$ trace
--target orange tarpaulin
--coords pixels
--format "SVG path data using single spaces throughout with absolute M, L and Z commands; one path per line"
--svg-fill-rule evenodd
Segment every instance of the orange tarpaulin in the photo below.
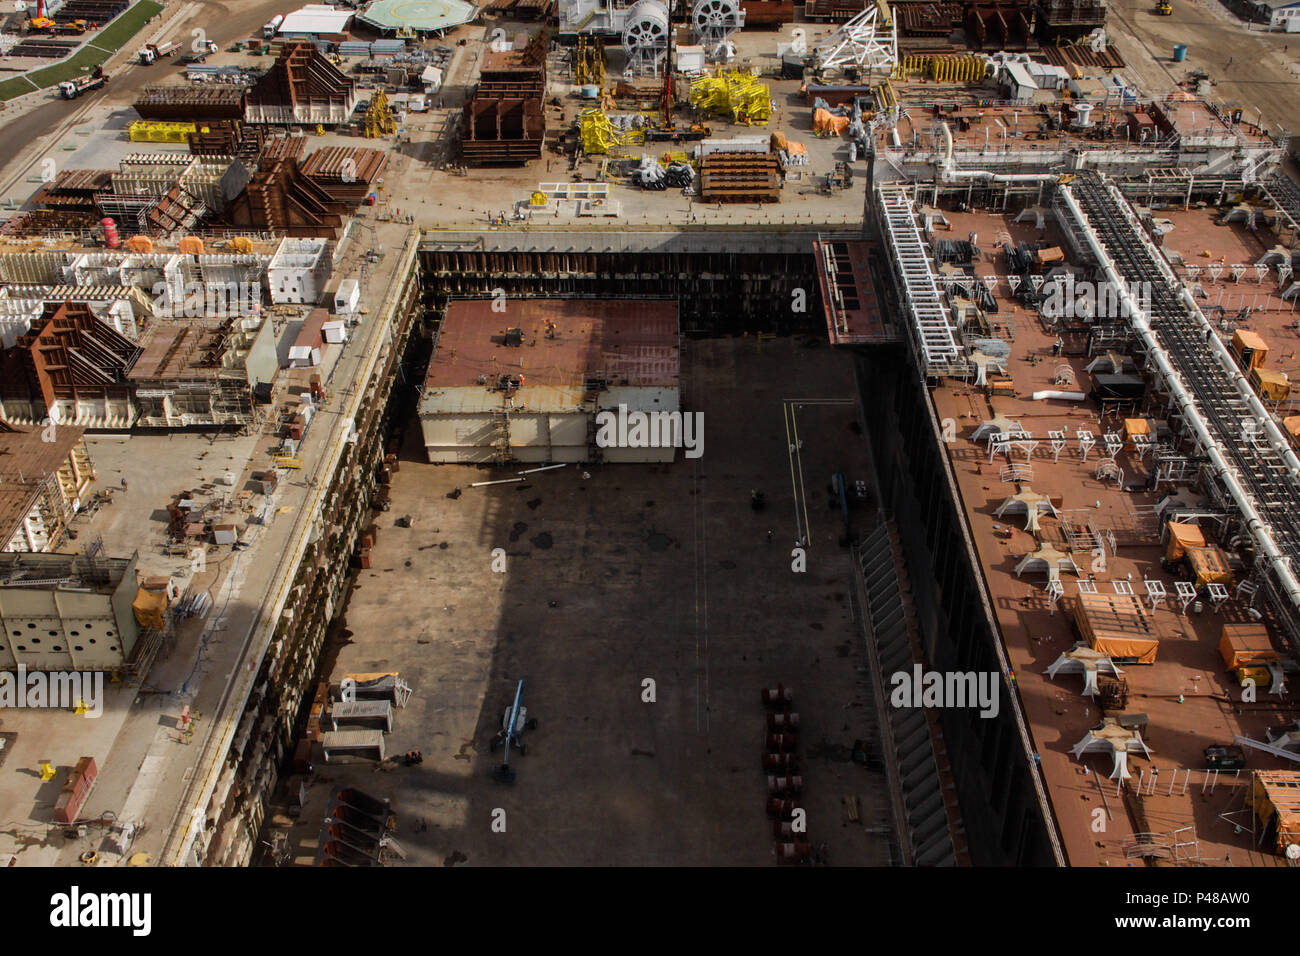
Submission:
M 827 110 L 819 108 L 814 111 L 814 130 L 820 135 L 838 135 L 844 131 L 850 123 L 848 117 L 836 116 Z
M 1126 441 L 1131 441 L 1135 435 L 1150 436 L 1150 424 L 1147 419 L 1141 418 L 1129 418 L 1124 420 L 1124 432 Z
M 1233 670 L 1252 665 L 1264 664 L 1278 660 L 1279 656 L 1272 644 L 1267 628 L 1259 624 L 1225 624 L 1222 629 L 1219 650 L 1228 670 Z
M 1255 771 L 1253 775 L 1252 804 L 1256 814 L 1276 833 L 1275 850 L 1280 854 L 1285 853 L 1289 845 L 1300 845 L 1300 773 L 1293 771 Z
M 1200 528 L 1196 524 L 1173 522 L 1167 522 L 1169 537 L 1166 553 L 1167 561 L 1180 561 L 1188 548 L 1205 548 L 1206 542 Z
M 1229 567 L 1225 553 L 1215 545 L 1211 544 L 1205 547 L 1189 547 L 1186 551 L 1186 558 L 1193 577 L 1195 586 L 1198 590 L 1211 583 L 1218 583 L 1230 587 L 1234 581 L 1233 573 Z
M 164 628 L 164 616 L 167 606 L 167 597 L 165 593 L 147 591 L 143 587 L 138 589 L 137 595 L 133 602 L 132 607 L 136 621 L 142 627 L 160 629 Z
M 1080 634 L 1090 647 L 1114 659 L 1131 660 L 1137 663 L 1150 664 L 1155 662 L 1158 648 L 1157 634 L 1153 623 L 1141 601 L 1134 595 L 1079 593 L 1074 608 L 1075 624 Z

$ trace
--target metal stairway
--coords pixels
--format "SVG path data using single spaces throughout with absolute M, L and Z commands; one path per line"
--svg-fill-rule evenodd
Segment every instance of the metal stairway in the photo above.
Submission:
M 968 372 L 968 364 L 957 340 L 952 318 L 939 290 L 927 246 L 917 222 L 912 196 L 905 187 L 895 184 L 881 184 L 876 187 L 878 203 L 900 290 L 924 372 L 928 376 L 947 376 L 964 377 Z

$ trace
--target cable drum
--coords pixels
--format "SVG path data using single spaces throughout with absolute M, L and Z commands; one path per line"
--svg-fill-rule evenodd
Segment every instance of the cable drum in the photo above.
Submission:
M 656 0 L 639 0 L 628 10 L 622 37 L 623 47 L 628 59 L 628 74 L 657 73 L 660 62 L 666 57 L 670 26 L 667 9 Z
M 696 0 L 691 15 L 691 23 L 699 43 L 712 53 L 744 25 L 745 15 L 739 4 L 739 0 Z

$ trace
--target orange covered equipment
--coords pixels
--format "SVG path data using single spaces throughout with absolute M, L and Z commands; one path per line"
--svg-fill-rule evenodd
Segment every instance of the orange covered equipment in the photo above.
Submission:
M 1227 557 L 1223 550 L 1215 545 L 1211 544 L 1204 547 L 1189 547 L 1186 551 L 1186 557 L 1195 587 L 1199 590 L 1209 584 L 1216 583 L 1231 587 L 1234 582 L 1234 576 L 1228 564 Z
M 1074 623 L 1078 632 L 1091 648 L 1115 659 L 1144 664 L 1155 663 L 1158 650 L 1158 636 L 1154 622 L 1139 599 L 1132 595 L 1089 593 L 1079 593 L 1074 608 Z
M 1174 562 L 1182 559 L 1188 548 L 1202 548 L 1206 546 L 1206 542 L 1200 528 L 1195 524 L 1169 521 L 1166 526 L 1169 536 L 1166 551 L 1166 559 Z
M 1234 670 L 1240 668 L 1267 664 L 1279 660 L 1279 655 L 1273 646 L 1267 627 L 1261 624 L 1225 624 L 1222 629 L 1219 649 L 1227 669 Z
M 837 116 L 822 108 L 814 110 L 814 131 L 820 135 L 827 136 L 839 136 L 849 125 L 849 117 Z

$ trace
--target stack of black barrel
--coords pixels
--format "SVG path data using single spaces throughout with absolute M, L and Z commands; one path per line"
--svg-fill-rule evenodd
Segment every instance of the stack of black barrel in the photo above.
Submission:
M 776 860 L 784 865 L 811 862 L 812 850 L 806 839 L 806 832 L 795 832 L 795 819 L 806 820 L 806 815 L 799 799 L 803 787 L 798 750 L 799 714 L 793 711 L 793 691 L 779 683 L 775 688 L 763 688 L 762 700 L 767 712 L 762 765 L 767 781 L 767 813 L 772 818 Z

